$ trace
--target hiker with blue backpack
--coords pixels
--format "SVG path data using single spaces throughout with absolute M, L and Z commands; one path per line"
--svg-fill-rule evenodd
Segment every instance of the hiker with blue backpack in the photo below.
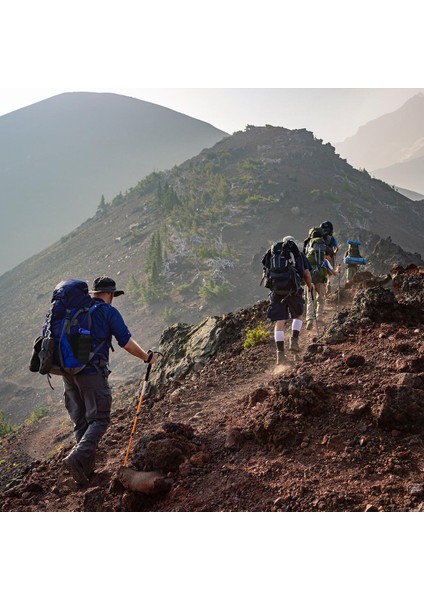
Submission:
M 93 289 L 89 292 L 86 282 L 72 279 L 60 282 L 53 292 L 52 303 L 44 324 L 41 336 L 35 340 L 30 370 L 45 374 L 50 378 L 51 374 L 63 376 L 65 406 L 73 423 L 76 443 L 69 454 L 63 460 L 63 464 L 78 484 L 87 485 L 95 467 L 95 457 L 98 444 L 110 424 L 112 397 L 108 379 L 109 373 L 109 352 L 112 348 L 112 336 L 116 339 L 118 345 L 137 358 L 151 365 L 157 361 L 157 355 L 152 351 L 145 351 L 133 338 L 119 311 L 112 304 L 114 298 L 125 293 L 117 288 L 115 281 L 104 275 L 94 280 Z
M 267 317 L 274 325 L 274 337 L 277 354 L 277 365 L 282 365 L 286 363 L 285 344 L 285 325 L 287 320 L 292 319 L 291 336 L 288 348 L 290 352 L 296 353 L 300 352 L 299 343 L 299 337 L 303 322 L 302 317 L 305 303 L 303 286 L 305 282 L 309 290 L 313 288 L 310 272 L 310 265 L 304 253 L 299 250 L 293 236 L 285 236 L 283 240 L 272 245 L 262 259 L 263 271 L 262 284 L 270 290 Z

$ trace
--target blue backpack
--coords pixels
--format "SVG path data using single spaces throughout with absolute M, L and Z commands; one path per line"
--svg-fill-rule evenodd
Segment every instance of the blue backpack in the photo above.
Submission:
M 42 374 L 76 374 L 85 368 L 105 342 L 101 342 L 94 350 L 92 346 L 92 339 L 91 330 L 93 313 L 103 303 L 96 303 L 89 293 L 87 283 L 80 280 L 70 279 L 61 282 L 56 286 L 53 292 L 50 309 L 47 314 L 42 330 L 42 336 L 35 341 L 35 348 L 38 352 L 39 366 L 37 370 Z M 32 371 L 37 369 L 29 367 Z

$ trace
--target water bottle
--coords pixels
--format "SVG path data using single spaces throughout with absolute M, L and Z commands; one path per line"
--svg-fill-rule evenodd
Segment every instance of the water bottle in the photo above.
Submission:
M 77 360 L 81 363 L 86 363 L 89 361 L 90 357 L 92 343 L 92 339 L 90 331 L 85 329 L 80 328 L 78 331 L 78 340 L 75 355 Z

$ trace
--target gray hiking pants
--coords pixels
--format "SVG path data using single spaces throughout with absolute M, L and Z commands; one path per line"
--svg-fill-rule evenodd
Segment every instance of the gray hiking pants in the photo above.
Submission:
M 307 297 L 306 320 L 309 321 L 313 320 L 316 317 L 318 321 L 322 321 L 324 314 L 326 291 L 326 283 L 318 283 L 314 285 L 314 301 L 312 301 L 312 297 L 309 291 Z
M 74 425 L 74 432 L 77 443 L 73 450 L 73 455 L 84 465 L 94 457 L 98 443 L 110 424 L 110 416 L 112 400 L 111 391 L 106 377 L 99 373 L 84 375 L 63 375 L 65 406 Z

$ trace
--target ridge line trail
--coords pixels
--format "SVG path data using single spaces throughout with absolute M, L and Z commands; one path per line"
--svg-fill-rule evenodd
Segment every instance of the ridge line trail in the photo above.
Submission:
M 181 387 L 181 399 L 178 405 L 170 399 L 169 411 L 167 418 L 174 421 L 187 421 L 195 427 L 199 433 L 212 430 L 212 423 L 219 427 L 229 429 L 238 425 L 234 416 L 234 407 L 242 398 L 262 385 L 267 388 L 270 380 L 282 375 L 291 376 L 296 376 L 296 372 L 303 363 L 303 358 L 309 345 L 321 338 L 335 314 L 341 310 L 341 305 L 337 310 L 330 302 L 326 302 L 324 313 L 324 325 L 320 329 L 319 338 L 315 327 L 308 332 L 305 319 L 299 339 L 301 350 L 296 356 L 287 351 L 288 363 L 280 366 L 275 365 L 276 354 L 272 328 L 269 332 L 271 336 L 267 343 L 258 345 L 250 349 L 258 354 L 255 372 L 250 372 L 250 365 L 247 361 L 243 361 L 243 355 L 245 351 L 227 361 L 218 362 L 215 367 L 222 372 L 219 383 L 208 384 L 203 382 L 202 371 L 199 375 L 199 380 L 191 380 Z M 288 319 L 285 330 L 287 345 L 291 334 L 291 320 Z M 345 306 L 349 306 L 350 302 L 344 302 Z
M 288 360 L 287 364 L 279 366 L 275 365 L 275 349 L 273 340 L 259 346 L 255 346 L 254 351 L 258 352 L 257 372 L 245 372 L 246 365 L 238 362 L 238 357 L 234 357 L 227 361 L 228 368 L 225 367 L 225 363 L 221 363 L 217 366 L 222 368 L 223 373 L 219 377 L 221 382 L 210 384 L 202 382 L 202 372 L 199 380 L 192 380 L 181 386 L 177 401 L 168 396 L 169 408 L 166 417 L 172 421 L 187 421 L 200 432 L 210 430 L 212 425 L 229 428 L 236 425 L 234 417 L 234 407 L 243 397 L 262 386 L 267 388 L 270 380 L 283 374 L 294 376 L 296 371 L 303 363 L 302 359 L 308 345 L 312 342 L 313 333 L 305 330 L 300 351 L 294 359 L 292 353 L 287 353 Z

